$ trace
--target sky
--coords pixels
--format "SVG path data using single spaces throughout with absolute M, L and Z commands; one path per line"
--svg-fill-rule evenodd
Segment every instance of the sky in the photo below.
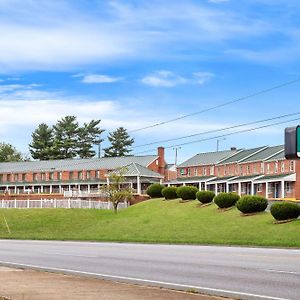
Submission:
M 104 130 L 102 147 L 108 147 L 107 134 L 121 126 L 125 127 L 136 141 L 131 152 L 139 155 L 155 154 L 157 146 L 165 146 L 167 162 L 174 163 L 176 146 L 179 163 L 200 152 L 212 151 L 228 149 L 232 147 L 243 148 L 284 144 L 284 127 L 300 125 L 300 114 L 268 122 L 166 142 L 162 141 L 224 128 L 292 113 L 300 112 L 299 81 L 265 93 L 222 106 L 227 103 L 275 86 L 300 78 L 300 1 L 296 0 L 166 0 L 162 1 L 126 0 L 113 1 L 99 0 L 0 0 L 0 141 L 10 143 L 23 153 L 29 153 L 28 145 L 31 141 L 31 134 L 40 123 L 51 125 L 66 115 L 76 115 L 80 124 L 95 119 L 101 119 L 101 126 Z M 221 135 L 281 121 L 286 123 L 271 126 L 258 130 L 214 138 Z M 191 114 L 195 115 L 139 131 L 135 130 Z M 182 145 L 181 144 L 195 141 L 199 142 Z M 153 145 L 141 146 L 153 142 Z

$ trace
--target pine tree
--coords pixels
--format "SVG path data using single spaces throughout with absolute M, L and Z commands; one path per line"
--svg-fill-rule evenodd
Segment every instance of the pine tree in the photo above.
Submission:
M 130 137 L 125 128 L 121 127 L 119 127 L 113 132 L 108 134 L 108 139 L 111 144 L 111 146 L 107 148 L 104 149 L 106 158 L 107 157 L 114 157 L 125 156 L 129 155 L 130 151 L 132 151 L 128 148 L 134 143 L 134 139 Z
M 53 126 L 54 132 L 54 157 L 57 159 L 63 159 L 72 158 L 76 157 L 79 147 L 79 139 L 78 135 L 80 129 L 77 121 L 76 120 L 76 116 L 66 116 L 60 120 Z
M 17 149 L 10 144 L 6 143 L 1 142 L 3 143 L 0 143 L 0 162 L 8 162 L 23 161 L 22 154 L 16 150 Z
M 43 123 L 41 123 L 38 127 L 32 134 L 32 142 L 33 143 L 29 144 L 29 148 L 31 155 L 34 159 L 45 160 L 49 160 L 54 157 L 53 148 L 53 130 L 47 124 Z
M 104 132 L 104 130 L 99 127 L 100 120 L 93 120 L 88 123 L 84 123 L 83 127 L 80 127 L 78 135 L 79 135 L 79 148 L 77 154 L 78 154 L 80 158 L 89 158 L 94 157 L 96 153 L 93 149 L 93 145 L 97 143 L 101 143 L 104 139 L 100 139 L 100 134 Z

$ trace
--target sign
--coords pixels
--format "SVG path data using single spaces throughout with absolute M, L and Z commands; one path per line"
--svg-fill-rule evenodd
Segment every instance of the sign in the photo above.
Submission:
M 285 129 L 285 158 L 288 159 L 300 159 L 300 127 L 299 125 L 295 127 L 290 127 Z

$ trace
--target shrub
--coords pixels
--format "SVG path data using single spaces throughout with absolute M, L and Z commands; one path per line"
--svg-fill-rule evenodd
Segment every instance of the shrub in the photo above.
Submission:
M 298 218 L 300 214 L 300 206 L 295 203 L 283 202 L 281 203 L 274 203 L 271 207 L 270 211 L 273 217 L 277 220 L 286 220 L 291 219 Z
M 216 196 L 215 195 L 214 201 L 216 205 L 220 208 L 228 208 L 234 206 L 239 199 L 240 198 L 238 194 L 234 193 L 221 193 Z
M 153 183 L 155 184 L 151 184 L 147 189 L 146 193 L 152 198 L 157 198 L 162 197 L 162 190 L 164 187 L 164 186 L 158 183 Z
M 198 189 L 196 187 L 192 186 L 182 186 L 177 188 L 177 193 L 178 197 L 179 197 L 183 200 L 195 200 L 196 198 L 196 194 L 198 191 Z
M 238 200 L 236 204 L 238 210 L 239 210 L 243 213 L 252 213 L 264 211 L 267 207 L 268 206 L 268 202 L 267 199 L 261 196 L 253 195 L 254 196 L 246 195 L 245 195 Z
M 163 188 L 162 192 L 161 192 L 163 196 L 164 196 L 166 200 L 175 199 L 177 198 L 177 188 L 175 187 L 166 187 L 164 188 Z
M 203 204 L 212 202 L 214 197 L 215 197 L 215 193 L 212 191 L 200 191 L 196 193 L 196 197 L 202 204 L 203 202 Z

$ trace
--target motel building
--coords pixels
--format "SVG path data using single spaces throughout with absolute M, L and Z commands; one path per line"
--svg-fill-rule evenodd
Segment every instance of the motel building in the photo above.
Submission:
M 0 193 L 12 195 L 15 194 L 53 194 L 55 193 L 68 195 L 74 192 L 84 192 L 88 194 L 98 191 L 101 186 L 109 183 L 109 176 L 110 172 L 123 168 L 125 169 L 125 184 L 129 185 L 136 193 L 140 194 L 144 193 L 148 186 L 153 183 L 162 183 L 164 179 L 168 177 L 164 155 L 164 148 L 159 146 L 157 155 L 135 156 L 94 158 L 88 159 L 76 159 L 20 162 L 10 162 L 0 163 Z
M 232 148 L 226 151 L 200 153 L 196 155 L 177 166 L 177 178 L 164 183 L 171 186 L 193 185 L 197 187 L 201 190 L 212 190 L 217 194 L 221 192 L 237 192 L 240 196 L 247 195 L 260 195 L 270 199 L 300 199 L 300 162 L 293 160 L 286 160 L 284 156 L 284 145 L 277 146 L 264 146 L 251 149 L 240 149 Z

